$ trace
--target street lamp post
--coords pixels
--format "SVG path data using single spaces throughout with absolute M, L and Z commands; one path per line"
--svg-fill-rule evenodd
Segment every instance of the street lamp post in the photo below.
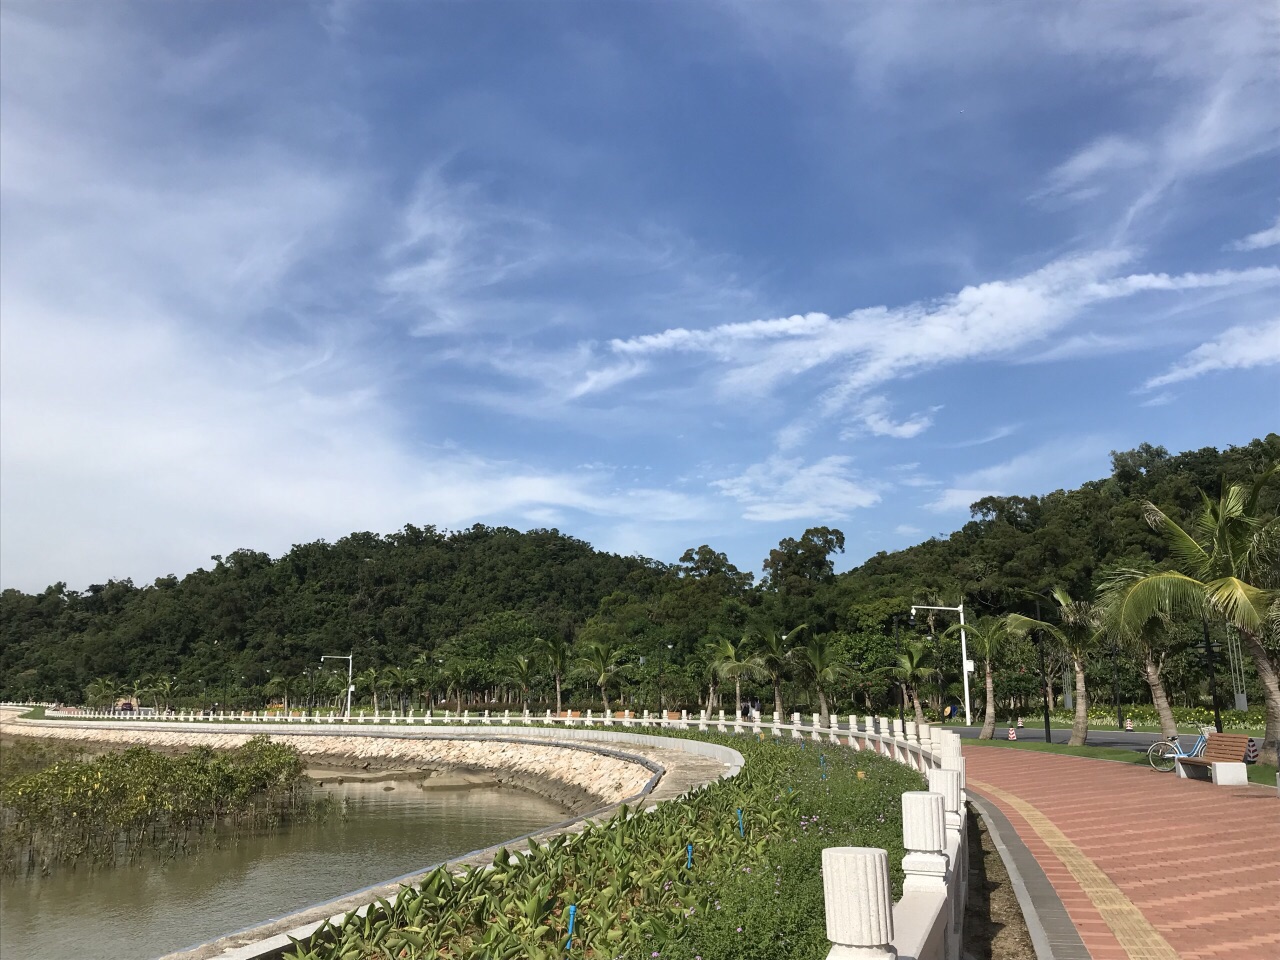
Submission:
M 973 666 L 967 655 L 967 639 L 965 629 L 965 619 L 963 601 L 957 607 L 921 605 L 912 605 L 911 614 L 914 619 L 916 609 L 953 611 L 959 614 L 961 644 L 962 648 L 962 669 L 965 717 L 966 726 L 971 725 L 971 716 L 969 674 Z
M 322 665 L 325 660 L 330 659 L 348 659 L 348 679 L 345 718 L 350 718 L 353 687 L 353 654 L 347 655 L 323 655 L 321 658 Z
M 1209 674 L 1210 689 L 1214 714 L 1215 728 L 1218 733 L 1224 732 L 1220 713 L 1220 706 L 1216 682 L 1215 663 L 1215 656 L 1220 649 L 1220 644 L 1211 641 L 1209 633 L 1207 618 L 1202 618 L 1203 636 L 1203 646 Z

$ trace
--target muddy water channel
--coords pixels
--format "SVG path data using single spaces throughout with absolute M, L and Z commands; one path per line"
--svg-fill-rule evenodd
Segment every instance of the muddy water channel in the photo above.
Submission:
M 327 781 L 321 792 L 335 797 L 335 811 L 322 822 L 298 825 L 269 836 L 240 838 L 188 858 L 99 870 L 63 870 L 47 876 L 0 881 L 0 957 L 11 960 L 138 960 L 182 949 L 503 840 L 522 835 L 569 817 L 563 808 L 543 798 L 517 790 L 488 786 L 425 789 L 417 782 L 368 783 Z

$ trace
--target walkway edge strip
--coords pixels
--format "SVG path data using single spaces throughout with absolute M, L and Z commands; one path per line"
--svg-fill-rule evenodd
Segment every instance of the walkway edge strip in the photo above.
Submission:
M 1070 949 L 1056 953 L 1042 922 L 1042 913 L 1051 913 L 1075 930 L 1062 902 L 1009 821 L 997 807 L 970 793 L 969 802 L 980 814 L 1008 874 L 1038 960 L 1073 960 L 1077 957 L 1086 958 L 1090 955 L 1080 940 L 1078 950 Z M 1038 897 L 1032 894 L 1012 849 L 1015 844 L 1040 874 L 1032 880 L 1042 881 L 1045 887 Z
M 1037 807 L 1006 790 L 978 780 L 969 779 L 970 787 L 1005 802 L 1022 816 L 1031 828 L 1067 868 L 1111 931 L 1115 938 L 1132 960 L 1180 960 L 1179 955 L 1142 912 L 1092 859 Z

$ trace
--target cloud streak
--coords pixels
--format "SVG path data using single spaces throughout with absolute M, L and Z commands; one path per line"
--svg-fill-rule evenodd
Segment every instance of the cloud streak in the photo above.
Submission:
M 1194 379 L 1209 373 L 1238 369 L 1249 369 L 1280 364 L 1280 318 L 1269 322 L 1253 326 L 1234 326 L 1215 339 L 1202 344 L 1177 361 L 1164 373 L 1148 379 L 1143 385 L 1143 390 L 1151 390 Z
M 1271 226 L 1251 234 L 1230 244 L 1229 248 L 1238 251 L 1253 251 L 1272 247 L 1280 245 L 1280 215 Z

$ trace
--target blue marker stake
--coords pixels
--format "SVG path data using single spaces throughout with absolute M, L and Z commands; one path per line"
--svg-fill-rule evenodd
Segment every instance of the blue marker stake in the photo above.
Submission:
M 576 916 L 576 905 L 570 905 L 569 910 L 568 939 L 565 948 L 568 952 L 571 948 Z
M 691 869 L 692 867 L 693 846 L 691 843 L 687 845 L 687 860 L 686 865 L 687 869 Z
M 741 808 L 737 808 L 737 813 L 740 837 L 745 837 L 743 816 L 743 812 Z

